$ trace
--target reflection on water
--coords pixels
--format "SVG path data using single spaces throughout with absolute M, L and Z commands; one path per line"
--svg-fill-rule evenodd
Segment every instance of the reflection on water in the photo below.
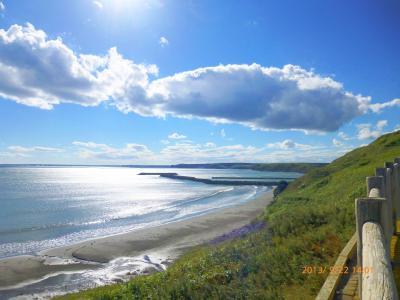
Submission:
M 112 167 L 0 167 L 0 174 L 0 243 L 0 257 L 32 253 L 45 249 L 78 242 L 87 239 L 114 234 L 145 227 L 153 226 L 202 214 L 215 209 L 245 202 L 265 191 L 267 187 L 243 186 L 218 186 L 186 181 L 174 180 L 157 176 L 138 176 L 137 174 L 150 169 Z M 151 169 L 151 172 L 175 172 L 184 175 L 208 178 L 215 176 L 240 176 L 265 177 L 269 173 L 249 170 L 163 169 Z M 274 173 L 275 177 L 287 176 L 287 173 Z

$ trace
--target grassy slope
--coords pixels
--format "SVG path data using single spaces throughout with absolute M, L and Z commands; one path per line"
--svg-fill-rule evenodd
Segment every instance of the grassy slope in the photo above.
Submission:
M 254 170 L 265 171 L 270 171 L 289 172 L 293 172 L 306 173 L 316 168 L 322 167 L 326 165 L 325 163 L 262 163 L 258 164 L 256 164 L 250 168 Z
M 304 275 L 301 268 L 305 265 L 323 265 L 328 266 L 334 263 L 337 255 L 355 230 L 354 213 L 354 199 L 365 194 L 365 177 L 373 174 L 375 167 L 382 166 L 384 162 L 400 156 L 400 131 L 383 136 L 369 146 L 359 148 L 336 160 L 327 166 L 313 170 L 290 185 L 266 211 L 263 217 L 269 222 L 269 228 L 240 239 L 229 241 L 217 246 L 205 246 L 194 249 L 177 261 L 165 272 L 138 277 L 127 283 L 99 288 L 63 297 L 65 299 L 206 299 L 210 298 L 219 299 L 233 298 L 238 299 L 313 299 L 324 281 L 326 275 Z
M 321 167 L 327 165 L 324 163 L 211 163 L 209 164 L 183 164 L 173 165 L 170 167 L 183 168 L 199 168 L 222 169 L 249 169 L 263 171 L 291 172 L 306 173 L 315 168 Z

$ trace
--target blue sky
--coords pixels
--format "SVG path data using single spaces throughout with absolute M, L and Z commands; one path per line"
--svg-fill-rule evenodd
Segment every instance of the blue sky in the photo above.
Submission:
M 202 162 L 262 162 L 293 161 L 328 162 L 358 146 L 367 144 L 380 135 L 400 128 L 400 59 L 400 5 L 398 1 L 227 1 L 104 0 L 34 1 L 0 1 L 0 163 L 59 163 L 112 164 Z

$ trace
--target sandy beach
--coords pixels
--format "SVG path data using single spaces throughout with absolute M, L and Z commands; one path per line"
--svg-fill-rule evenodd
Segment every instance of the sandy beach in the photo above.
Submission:
M 99 268 L 106 263 L 120 257 L 131 257 L 153 253 L 164 253 L 169 262 L 177 258 L 187 249 L 206 242 L 247 224 L 260 214 L 273 199 L 272 192 L 268 192 L 255 199 L 244 204 L 222 209 L 200 216 L 181 221 L 107 237 L 91 240 L 68 246 L 43 251 L 34 256 L 19 256 L 0 260 L 0 292 L 10 288 L 26 285 L 32 282 L 40 280 L 58 273 L 78 272 L 84 270 Z

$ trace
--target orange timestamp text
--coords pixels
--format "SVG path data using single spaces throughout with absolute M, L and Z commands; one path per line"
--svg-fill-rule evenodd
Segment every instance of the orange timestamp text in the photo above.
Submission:
M 365 274 L 368 273 L 372 273 L 372 267 L 363 267 L 355 266 L 351 267 L 345 266 L 317 266 L 305 265 L 307 266 L 303 266 L 302 273 L 307 275 L 316 274 L 323 274 L 327 273 L 334 274 L 344 274 L 357 273 L 361 273 Z

